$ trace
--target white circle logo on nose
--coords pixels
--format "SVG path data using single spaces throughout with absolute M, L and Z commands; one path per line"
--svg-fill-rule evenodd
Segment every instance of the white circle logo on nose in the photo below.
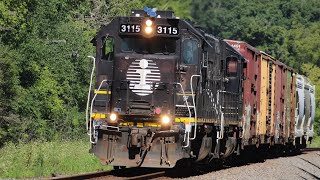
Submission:
M 136 60 L 132 62 L 128 69 L 126 79 L 131 82 L 130 83 L 129 87 L 132 91 L 133 92 L 140 96 L 146 96 L 152 93 L 154 89 L 158 87 L 160 80 L 160 71 L 158 67 L 157 68 L 156 63 L 151 60 L 142 59 L 140 60 Z M 155 84 L 153 88 L 153 86 L 154 82 Z

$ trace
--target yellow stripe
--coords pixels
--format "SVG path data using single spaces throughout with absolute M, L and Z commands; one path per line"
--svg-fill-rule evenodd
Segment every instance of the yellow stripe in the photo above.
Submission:
M 175 122 L 185 122 L 186 123 L 195 122 L 195 119 L 194 118 L 182 117 L 180 118 L 175 118 Z
M 195 122 L 195 118 L 183 117 L 178 117 L 180 118 L 175 118 L 175 122 L 178 123 L 184 123 L 188 124 L 189 123 L 193 123 Z M 143 123 L 139 122 L 137 123 L 137 127 L 145 127 L 143 126 L 152 127 L 161 127 L 161 124 L 156 122 L 147 122 Z M 199 118 L 198 117 L 197 122 L 202 123 L 220 123 L 220 121 L 215 119 L 207 119 Z M 106 119 L 106 114 L 98 113 L 94 113 L 90 116 L 95 120 L 104 119 Z M 134 126 L 134 122 L 120 122 L 119 125 L 122 126 Z M 227 122 L 224 124 L 229 125 L 236 125 L 239 123 L 237 122 Z
M 133 126 L 135 124 L 132 122 L 122 122 L 118 125 L 123 126 Z
M 144 126 L 156 127 L 160 127 L 161 125 L 157 123 L 150 122 L 146 122 L 145 124 L 144 122 Z
M 93 113 L 91 116 L 94 120 L 101 119 L 105 119 L 106 118 L 106 114 L 97 113 Z
M 158 123 L 152 122 L 146 122 L 144 123 L 137 123 L 137 127 L 160 127 L 162 126 Z M 122 122 L 118 125 L 123 126 L 134 126 L 134 122 Z
M 109 94 L 110 96 L 111 92 L 112 91 L 101 90 L 99 91 L 95 89 L 94 92 L 96 94 Z
M 183 117 L 178 117 L 180 118 L 175 118 L 175 122 L 178 123 L 193 123 L 195 122 L 195 118 Z M 210 119 L 198 118 L 197 121 L 199 123 L 220 123 L 220 120 L 214 119 Z M 225 122 L 225 125 L 237 125 L 240 123 L 236 122 Z
M 137 127 L 142 127 L 146 126 L 151 127 L 161 127 L 161 124 L 160 124 L 156 122 L 147 122 L 143 123 L 139 122 L 141 123 L 137 123 Z M 97 113 L 93 113 L 91 116 L 94 120 L 105 119 L 106 119 L 106 114 Z M 134 126 L 134 122 L 120 122 L 119 125 L 122 126 Z

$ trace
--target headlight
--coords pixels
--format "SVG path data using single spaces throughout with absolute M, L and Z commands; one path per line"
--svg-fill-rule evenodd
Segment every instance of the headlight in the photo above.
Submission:
M 170 123 L 170 118 L 167 116 L 163 116 L 162 119 L 162 124 L 166 125 Z
M 146 25 L 147 26 L 152 26 L 153 23 L 152 20 L 148 19 L 148 21 L 147 19 L 145 23 Z
M 146 27 L 145 30 L 146 34 L 148 34 L 152 33 L 152 29 L 153 31 L 152 27 Z
M 145 18 L 142 22 L 142 24 L 143 36 L 147 38 L 150 38 L 155 36 L 156 29 L 155 24 L 155 19 L 153 18 Z
M 117 120 L 117 115 L 115 113 L 111 113 L 110 116 L 110 120 L 113 121 Z

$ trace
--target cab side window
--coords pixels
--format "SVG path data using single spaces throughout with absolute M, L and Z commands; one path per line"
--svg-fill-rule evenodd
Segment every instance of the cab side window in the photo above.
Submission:
M 226 68 L 226 72 L 227 70 L 226 75 L 229 77 L 236 77 L 237 75 L 238 63 L 238 59 L 235 57 L 227 57 L 226 62 L 227 67 Z
M 111 61 L 112 59 L 114 48 L 114 41 L 112 37 L 103 37 L 102 40 L 103 45 L 102 50 L 102 59 L 105 60 Z
M 198 56 L 199 52 L 198 47 L 198 41 L 194 39 L 185 39 L 182 44 L 182 62 L 185 64 L 197 64 L 198 62 Z

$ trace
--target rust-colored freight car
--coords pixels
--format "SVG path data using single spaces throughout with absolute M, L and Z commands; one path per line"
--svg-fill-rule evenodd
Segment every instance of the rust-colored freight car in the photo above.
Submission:
M 259 111 L 259 107 L 260 91 L 258 84 L 260 83 L 259 68 L 260 64 L 258 60 L 261 56 L 260 51 L 246 43 L 246 42 L 230 40 L 224 40 L 228 43 L 238 51 L 245 57 L 246 61 L 243 72 L 243 78 L 244 76 L 243 85 L 243 116 L 242 120 L 243 126 L 243 131 L 244 145 L 255 144 L 257 141 L 256 136 L 257 138 L 257 126 L 258 128 L 257 119 L 257 115 Z
M 258 50 L 245 42 L 232 40 L 224 40 L 236 49 L 241 54 L 246 58 L 246 63 L 244 71 L 243 90 L 243 133 L 244 145 L 252 145 L 254 144 L 258 146 L 261 144 L 281 144 L 291 142 L 294 140 L 295 111 L 296 106 L 295 93 L 295 83 L 296 79 L 294 70 L 274 58 L 266 53 Z
M 274 133 L 272 124 L 274 124 L 274 118 L 272 115 L 274 111 L 274 95 L 275 73 L 275 59 L 265 53 L 262 52 L 261 58 L 260 61 L 261 65 L 260 72 L 260 77 L 261 81 L 260 86 L 260 92 L 261 96 L 260 101 L 260 109 L 259 120 L 260 124 L 259 129 L 259 139 L 261 143 L 270 143 Z
M 266 126 L 267 131 L 266 132 L 267 141 L 261 141 L 264 142 L 273 144 L 276 143 L 283 143 L 292 142 L 294 138 L 295 94 L 295 73 L 293 69 L 285 65 L 271 56 L 261 51 L 262 56 L 261 61 L 261 102 L 260 100 L 261 108 L 261 112 L 260 121 L 262 121 L 262 127 Z

